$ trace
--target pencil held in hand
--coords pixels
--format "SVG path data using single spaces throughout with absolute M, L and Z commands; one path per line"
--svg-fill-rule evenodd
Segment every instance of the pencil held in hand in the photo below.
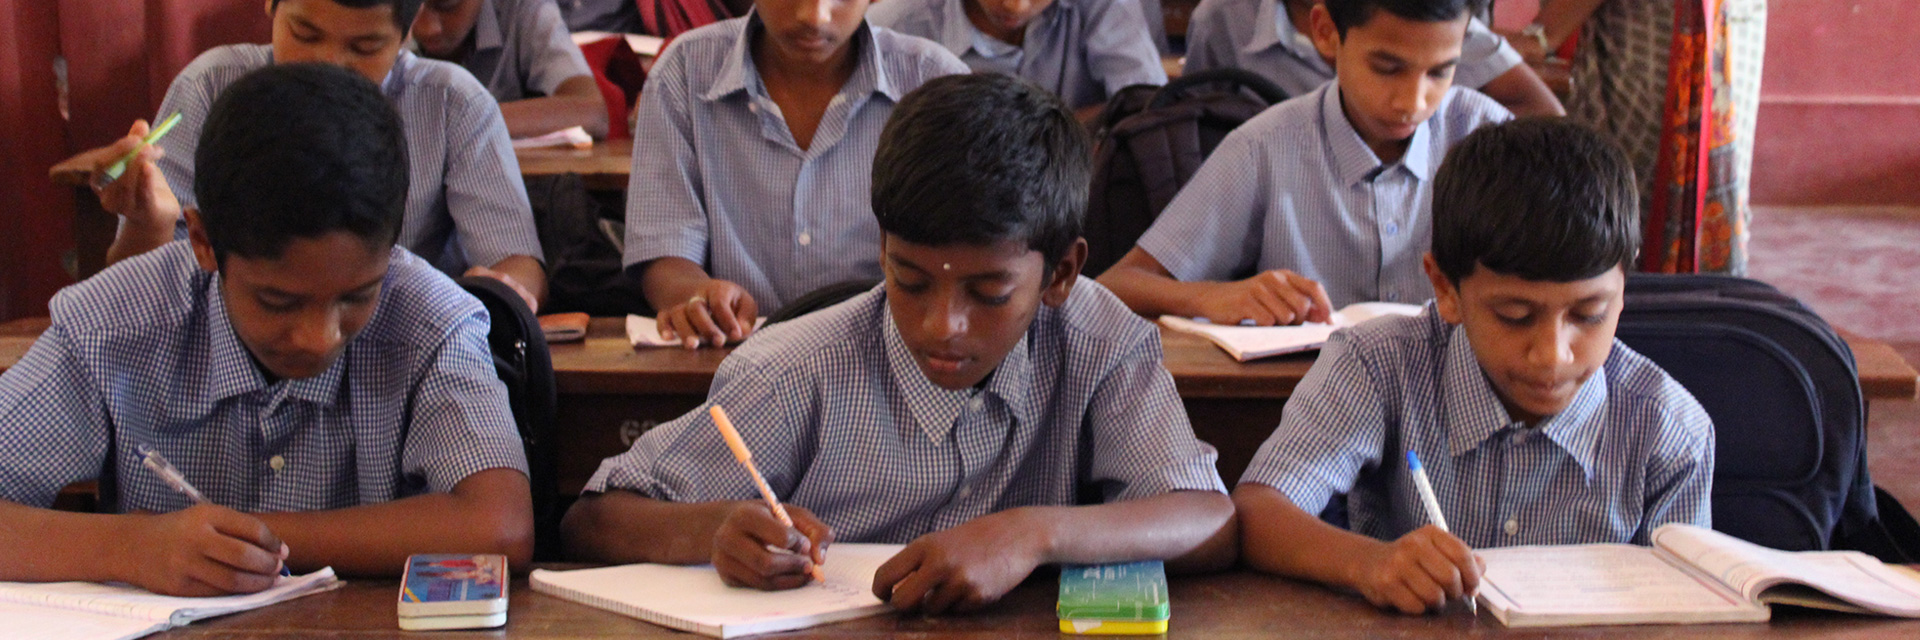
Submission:
M 710 407 L 710 414 L 723 439 L 735 457 L 745 469 L 775 517 L 784 525 L 791 529 L 795 528 L 795 524 L 768 484 L 752 462 L 752 454 L 723 408 L 716 404 Z M 824 581 L 824 573 L 817 562 L 812 568 L 812 578 L 817 581 Z

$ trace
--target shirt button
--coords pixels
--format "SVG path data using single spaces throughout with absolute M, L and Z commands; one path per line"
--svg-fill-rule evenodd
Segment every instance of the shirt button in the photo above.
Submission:
M 1398 230 L 1397 224 L 1392 223 L 1388 223 L 1385 227 L 1385 234 L 1389 236 L 1397 235 Z
M 285 458 L 279 455 L 276 455 L 269 459 L 269 465 L 272 470 L 276 472 L 281 471 L 286 465 Z
M 1394 293 L 1389 293 L 1384 296 L 1384 300 L 1391 302 L 1398 300 L 1398 295 Z
M 982 409 L 984 405 L 984 399 L 979 397 L 974 397 L 968 403 L 969 410 L 978 411 Z
M 803 231 L 798 237 L 799 244 L 803 246 L 809 246 L 811 243 L 811 234 Z
M 971 487 L 967 487 L 959 490 L 956 495 L 957 498 L 964 499 L 971 495 Z
M 1508 536 L 1516 535 L 1519 527 L 1517 519 L 1509 519 L 1504 524 L 1504 531 Z
M 1512 439 L 1513 443 L 1517 445 L 1520 444 L 1524 444 L 1529 438 L 1529 433 L 1525 431 L 1520 431 L 1515 433 Z

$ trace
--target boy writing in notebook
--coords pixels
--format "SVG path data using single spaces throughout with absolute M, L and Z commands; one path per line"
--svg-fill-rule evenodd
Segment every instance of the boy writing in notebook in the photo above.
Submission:
M 473 74 L 498 101 L 509 134 L 515 138 L 532 137 L 579 125 L 595 138 L 606 137 L 608 111 L 583 54 L 573 42 L 556 5 L 550 0 L 424 0 L 412 27 L 412 51 L 426 57 L 459 64 Z
M 867 25 L 867 0 L 758 0 L 751 15 L 702 27 L 678 36 L 651 70 L 636 109 L 635 147 L 628 196 L 624 262 L 657 312 L 662 334 L 692 347 L 738 342 L 752 332 L 755 318 L 820 287 L 847 281 L 879 279 L 879 237 L 867 199 L 873 153 L 881 129 L 896 100 L 930 78 L 967 71 L 966 65 L 933 43 Z
M 487 343 L 488 317 L 481 304 L 419 258 L 394 245 L 408 188 L 402 122 L 372 82 L 331 64 L 270 66 L 237 79 L 209 109 L 197 148 L 195 185 L 203 207 L 187 214 L 189 237 L 119 263 L 55 296 L 50 326 L 17 365 L 0 376 L 0 529 L 9 532 L 0 556 L 0 581 L 122 581 L 164 594 L 195 595 L 258 591 L 271 585 L 281 562 L 303 572 L 328 565 L 348 574 L 393 575 L 416 550 L 502 554 L 523 563 L 532 555 L 532 518 L 524 455 Z M 64 485 L 98 479 L 108 516 L 47 510 Z M 209 502 L 200 505 L 142 466 L 140 447 L 160 451 Z
M 346 66 L 378 85 L 400 113 L 407 138 L 410 182 L 398 244 L 449 275 L 486 275 L 514 285 L 533 308 L 545 295 L 541 248 L 517 162 L 497 104 L 468 72 L 452 64 L 421 59 L 401 48 L 420 0 L 270 0 L 265 7 L 271 16 L 273 33 L 271 45 L 227 45 L 202 53 L 173 80 L 159 112 L 161 118 L 176 112 L 184 114 L 179 124 L 118 179 L 102 187 L 101 171 L 137 145 L 147 126 L 137 122 L 124 140 L 69 158 L 51 170 L 56 179 L 99 188 L 103 206 L 122 217 L 108 257 L 110 263 L 143 253 L 186 236 L 182 210 L 195 208 L 195 145 L 210 105 L 229 84 L 254 70 L 277 63 L 322 62 Z
M 1223 67 L 1242 68 L 1266 77 L 1291 95 L 1302 95 L 1335 78 L 1334 59 L 1324 54 L 1312 15 L 1321 3 L 1317 0 L 1204 0 L 1194 9 L 1187 33 L 1188 50 L 1183 69 L 1188 74 Z M 1469 22 L 1455 83 L 1479 90 L 1519 115 L 1565 115 L 1563 106 L 1511 45 L 1475 18 Z M 1381 4 L 1418 5 L 1424 0 L 1387 0 Z
M 908 544 L 875 574 L 874 593 L 897 607 L 932 612 L 973 608 L 994 601 L 1042 564 L 1168 559 L 1174 568 L 1213 568 L 1232 561 L 1231 505 L 1219 491 L 1212 448 L 1195 439 L 1161 358 L 1157 331 L 1078 273 L 1087 246 L 1079 237 L 1090 161 L 1087 135 L 1060 101 L 1031 83 L 996 73 L 935 79 L 902 101 L 884 133 L 874 164 L 873 207 L 883 233 L 884 285 L 835 307 L 770 327 L 729 355 L 716 376 L 708 402 L 723 407 L 797 526 L 785 527 L 769 511 L 703 408 L 645 434 L 629 452 L 606 460 L 562 525 L 571 550 L 604 562 L 713 563 L 728 583 L 766 589 L 798 588 L 833 540 Z
M 978 72 L 997 72 L 1024 77 L 1057 94 L 1086 121 L 1102 110 L 1108 98 L 1125 87 L 1137 84 L 1163 85 L 1168 80 L 1158 52 L 1151 40 L 1140 4 L 1134 0 L 904 0 L 882 2 L 874 7 L 869 18 L 873 24 L 938 42 Z
M 1313 11 L 1317 46 L 1336 62 L 1337 80 L 1267 110 L 1230 133 L 1133 248 L 1099 279 L 1138 313 L 1204 318 L 1217 323 L 1266 325 L 1329 321 L 1331 310 L 1359 301 L 1418 303 L 1434 294 L 1420 268 L 1420 256 L 1430 244 L 1429 202 L 1432 171 L 1449 146 L 1483 124 L 1508 120 L 1511 114 L 1481 93 L 1452 86 L 1469 20 L 1468 0 L 1330 0 Z
M 1245 562 L 1253 568 L 1356 590 L 1376 605 L 1413 614 L 1473 595 L 1482 570 L 1471 549 L 1501 546 L 1649 542 L 1652 531 L 1669 522 L 1709 526 L 1715 432 L 1696 399 L 1660 369 L 1613 338 L 1623 302 L 1624 271 L 1640 245 L 1636 183 L 1624 152 L 1591 130 L 1558 119 L 1529 119 L 1479 130 L 1451 150 L 1434 181 L 1433 245 L 1422 266 L 1438 295 L 1419 316 L 1378 320 L 1336 333 L 1288 402 L 1281 423 L 1256 455 L 1235 490 Z M 1428 518 L 1410 471 L 1409 450 L 1423 463 L 1448 531 Z M 1316 517 L 1330 507 L 1346 513 L 1349 529 L 1338 528 Z

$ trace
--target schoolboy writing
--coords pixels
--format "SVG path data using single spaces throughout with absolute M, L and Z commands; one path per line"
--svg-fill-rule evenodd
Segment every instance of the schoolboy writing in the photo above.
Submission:
M 1595 132 L 1559 119 L 1525 119 L 1476 131 L 1450 152 L 1435 178 L 1433 247 L 1422 265 L 1437 294 L 1421 316 L 1380 319 L 1335 334 L 1289 400 L 1280 425 L 1257 453 L 1235 490 L 1245 563 L 1259 570 L 1355 589 L 1377 606 L 1417 614 L 1472 595 L 1482 573 L 1473 548 L 1600 543 L 1649 544 L 1652 530 L 1670 522 L 1709 526 L 1715 438 L 1711 422 L 1696 400 L 1660 368 L 1613 338 L 1623 303 L 1625 271 L 1640 244 L 1636 182 L 1624 152 Z M 1407 452 L 1418 454 L 1451 534 L 1425 515 Z M 1346 514 L 1346 529 L 1321 521 L 1328 509 Z
M 1088 136 L 1059 99 L 1026 81 L 996 73 L 936 78 L 901 100 L 883 133 L 873 165 L 872 207 L 883 233 L 884 284 L 843 304 L 767 328 L 729 355 L 717 372 L 708 403 L 725 407 L 757 466 L 796 522 L 790 529 L 772 515 L 703 408 L 642 435 L 629 452 L 604 461 L 561 527 L 573 552 L 607 562 L 713 563 L 728 583 L 772 590 L 798 587 L 833 540 L 908 544 L 876 573 L 874 593 L 897 607 L 933 612 L 971 609 L 995 601 L 1041 564 L 1167 559 L 1174 568 L 1215 569 L 1232 561 L 1231 507 L 1218 485 L 1213 448 L 1195 439 L 1162 360 L 1157 331 L 1096 285 L 1077 276 L 1087 247 L 1079 237 L 1090 164 Z
M 1335 78 L 1334 58 L 1324 57 L 1316 44 L 1310 15 L 1320 0 L 1202 0 L 1194 10 L 1188 28 L 1184 72 L 1191 73 L 1222 67 L 1237 67 L 1258 73 L 1294 96 L 1302 95 Z M 1455 83 L 1484 93 L 1518 115 L 1565 115 L 1563 106 L 1512 45 L 1476 18 L 1469 22 Z M 1414 4 L 1401 0 L 1395 0 L 1384 4 Z
M 702 27 L 679 36 L 651 70 L 638 104 L 623 261 L 658 314 L 662 334 L 692 347 L 732 344 L 751 334 L 755 318 L 821 287 L 848 281 L 879 279 L 879 235 L 867 199 L 872 159 L 880 131 L 895 102 L 928 79 L 968 70 L 958 59 L 931 42 L 867 25 L 867 0 L 758 0 L 751 15 Z
M 188 238 L 123 261 L 55 296 L 50 326 L 15 367 L 0 376 L 0 527 L 11 532 L 0 554 L 0 581 L 123 581 L 163 594 L 196 595 L 257 591 L 270 586 L 282 562 L 302 572 L 329 565 L 346 574 L 393 575 L 416 550 L 502 554 L 523 563 L 532 555 L 532 517 L 524 454 L 487 344 L 488 318 L 482 305 L 421 259 L 396 246 L 408 187 L 403 124 L 386 98 L 364 77 L 333 65 L 289 64 L 264 67 L 235 80 L 210 107 L 196 147 L 198 211 L 187 212 Z M 62 486 L 98 479 L 107 515 L 47 510 Z M 142 446 L 161 453 L 211 504 L 197 504 L 143 466 Z
M 873 24 L 938 42 L 978 72 L 997 72 L 1024 77 L 1056 93 L 1085 120 L 1097 115 L 1111 95 L 1134 84 L 1162 85 L 1168 81 L 1139 3 L 1132 0 L 907 0 L 882 2 L 874 7 L 869 18 Z
M 400 113 L 406 128 L 410 185 L 398 244 L 450 275 L 485 275 L 513 285 L 536 309 L 546 290 L 541 248 L 517 162 L 496 103 L 469 73 L 455 65 L 419 58 L 401 48 L 420 0 L 271 0 L 265 5 L 272 18 L 272 44 L 219 46 L 200 55 L 172 81 L 159 114 L 184 113 L 179 126 L 142 157 L 140 164 L 101 191 L 103 206 L 120 216 L 120 226 L 107 256 L 109 263 L 135 256 L 186 236 L 181 210 L 196 208 L 194 148 L 211 104 L 227 86 L 249 72 L 275 63 L 322 62 L 348 67 L 378 85 Z M 127 137 L 111 145 L 76 155 L 53 168 L 51 173 L 76 184 L 96 183 L 92 175 L 134 148 L 146 125 L 137 122 Z M 155 196 L 162 187 L 171 191 L 170 197 Z
M 1216 323 L 1269 325 L 1327 321 L 1332 309 L 1357 302 L 1378 301 L 1417 303 L 1433 296 L 1419 263 L 1432 235 L 1428 211 L 1433 167 L 1451 144 L 1484 124 L 1507 120 L 1511 114 L 1486 96 L 1451 85 L 1469 20 L 1468 0 L 1330 0 L 1312 10 L 1314 40 L 1321 53 L 1336 60 L 1337 80 L 1265 111 L 1229 134 L 1133 248 L 1099 279 L 1138 313 L 1206 318 Z
M 411 49 L 419 55 L 460 65 L 474 75 L 498 101 L 509 134 L 515 138 L 536 136 L 578 125 L 595 138 L 606 137 L 608 111 L 583 54 L 573 42 L 556 5 L 549 0 L 424 0 L 413 23 Z

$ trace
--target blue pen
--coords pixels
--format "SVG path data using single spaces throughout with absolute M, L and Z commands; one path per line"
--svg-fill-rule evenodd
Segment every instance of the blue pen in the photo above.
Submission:
M 197 504 L 204 504 L 210 501 L 187 481 L 183 474 L 175 467 L 155 448 L 146 444 L 136 445 L 136 453 L 142 458 L 142 465 L 151 471 L 172 488 L 190 499 Z M 291 576 L 290 569 L 282 562 L 280 569 L 280 576 Z
M 1450 533 L 1449 527 L 1441 510 L 1428 476 L 1415 451 L 1409 448 L 1406 453 L 1411 476 L 1420 497 L 1429 520 L 1442 531 Z M 1469 610 L 1477 615 L 1477 604 L 1474 599 L 1474 594 L 1468 594 L 1466 601 Z

